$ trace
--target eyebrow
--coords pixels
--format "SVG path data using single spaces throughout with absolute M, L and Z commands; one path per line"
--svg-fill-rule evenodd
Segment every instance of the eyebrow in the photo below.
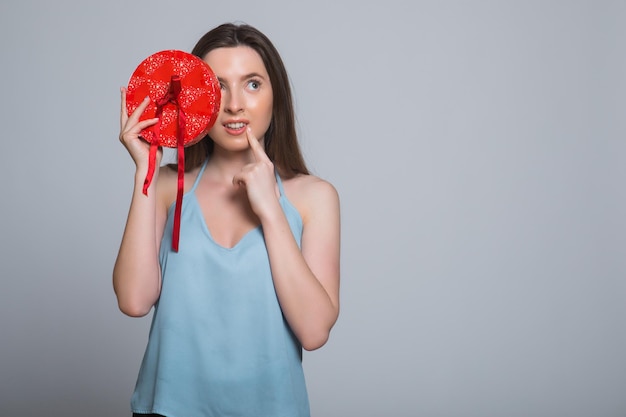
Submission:
M 241 78 L 244 79 L 255 78 L 260 78 L 265 79 L 265 77 L 260 74 L 256 73 L 257 72 L 253 72 L 248 74 Z
M 268 79 L 267 78 L 260 74 L 255 72 L 252 72 L 241 77 L 240 79 L 243 80 L 253 78 L 260 78 L 264 80 Z M 224 80 L 223 78 L 218 76 L 218 81 L 223 82 Z

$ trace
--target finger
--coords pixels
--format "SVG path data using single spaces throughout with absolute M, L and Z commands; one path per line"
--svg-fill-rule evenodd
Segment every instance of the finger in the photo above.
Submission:
M 123 118 L 123 123 L 122 130 L 130 130 L 129 126 L 131 127 L 138 122 L 141 116 L 146 109 L 150 102 L 149 96 L 146 96 L 142 101 L 130 115 L 130 116 Z M 121 111 L 124 112 L 124 110 Z
M 258 140 L 254 135 L 250 127 L 248 127 L 246 131 L 246 135 L 250 146 L 257 161 L 270 161 L 270 160 L 265 151 L 263 147 Z
M 141 132 L 145 129 L 155 124 L 159 121 L 159 118 L 154 118 L 150 119 L 146 119 L 134 125 L 129 129 L 125 131 L 120 134 L 120 140 L 124 142 L 126 134 L 131 134 L 131 137 L 140 137 Z
M 150 119 L 147 119 L 140 122 L 135 125 L 136 129 L 140 132 L 147 128 L 155 124 L 159 121 L 159 118 L 154 118 Z
M 130 116 L 129 118 L 132 118 L 137 119 L 141 116 L 148 106 L 150 102 L 150 97 L 146 96 L 137 107 Z
M 126 109 L 126 90 L 125 86 L 120 88 L 121 98 L 121 103 L 120 124 L 120 129 L 122 129 L 126 123 L 128 116 Z
M 246 185 L 245 178 L 243 172 L 240 172 L 235 175 L 234 176 L 232 182 L 236 189 L 237 188 L 238 189 L 239 188 Z

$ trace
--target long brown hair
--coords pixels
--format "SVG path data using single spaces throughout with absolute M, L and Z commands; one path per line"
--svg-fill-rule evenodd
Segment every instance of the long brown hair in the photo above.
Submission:
M 280 55 L 269 39 L 257 29 L 249 25 L 226 23 L 211 30 L 201 37 L 193 49 L 191 53 L 203 59 L 213 49 L 225 47 L 247 46 L 255 50 L 261 57 L 269 76 L 273 92 L 273 108 L 271 121 L 267 131 L 264 136 L 265 151 L 283 178 L 291 178 L 299 174 L 305 174 L 309 173 L 298 145 L 292 97 L 288 76 Z M 189 171 L 201 165 L 212 152 L 214 145 L 213 141 L 208 135 L 194 145 L 185 148 L 185 171 Z

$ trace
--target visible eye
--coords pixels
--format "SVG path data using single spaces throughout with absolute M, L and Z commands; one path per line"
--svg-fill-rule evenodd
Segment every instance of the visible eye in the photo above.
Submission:
M 226 88 L 225 84 L 222 82 L 219 83 L 220 87 L 221 90 L 225 90 Z
M 261 82 L 253 79 L 248 82 L 248 87 L 253 90 L 258 90 L 261 86 Z

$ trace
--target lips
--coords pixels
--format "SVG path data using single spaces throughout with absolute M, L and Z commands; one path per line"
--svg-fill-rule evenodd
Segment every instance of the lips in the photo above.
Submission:
M 248 125 L 248 121 L 243 120 L 239 120 L 235 121 L 231 120 L 222 124 L 228 134 L 236 136 L 240 135 L 244 133 Z

